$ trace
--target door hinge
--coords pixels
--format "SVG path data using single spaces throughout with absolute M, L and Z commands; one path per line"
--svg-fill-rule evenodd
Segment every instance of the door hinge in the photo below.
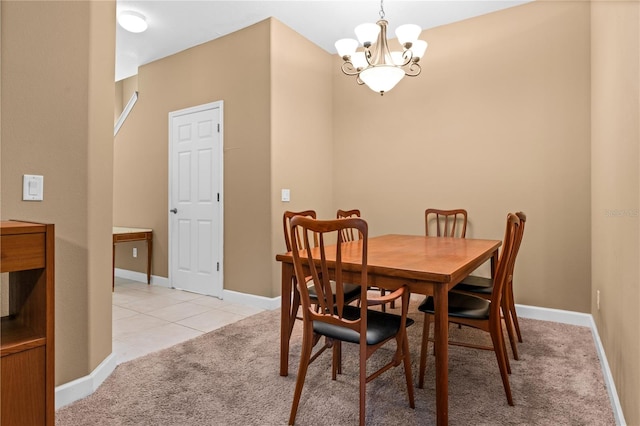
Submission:
M 217 271 L 221 270 L 220 269 L 220 265 L 218 261 L 217 263 Z
M 220 123 L 217 123 L 217 131 L 219 134 L 220 130 Z
M 217 193 L 217 200 L 219 203 L 220 199 L 220 193 Z

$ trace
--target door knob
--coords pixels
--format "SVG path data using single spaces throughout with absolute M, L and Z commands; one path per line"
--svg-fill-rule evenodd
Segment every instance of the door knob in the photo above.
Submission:
M 174 208 L 169 211 L 172 213 L 177 214 L 178 211 L 177 208 Z

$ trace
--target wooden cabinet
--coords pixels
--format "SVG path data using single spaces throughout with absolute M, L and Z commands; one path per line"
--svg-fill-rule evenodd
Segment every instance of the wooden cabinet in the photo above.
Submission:
M 2 221 L 0 225 L 0 272 L 9 274 L 3 285 L 8 285 L 8 312 L 2 312 L 0 342 L 0 426 L 54 425 L 55 416 L 54 397 L 54 225 L 50 225 L 13 221 Z

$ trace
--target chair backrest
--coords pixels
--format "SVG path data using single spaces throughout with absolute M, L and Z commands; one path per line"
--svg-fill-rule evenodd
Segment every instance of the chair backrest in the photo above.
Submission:
M 526 220 L 527 219 L 525 213 L 521 212 L 516 212 L 515 214 L 520 220 L 520 225 L 516 237 L 513 257 L 512 270 L 510 271 L 511 279 L 513 278 L 514 271 L 516 259 L 520 248 L 523 237 Z
M 337 209 L 337 219 L 356 217 L 361 217 L 359 209 L 345 210 Z M 344 241 L 353 241 L 361 238 L 360 233 L 354 232 L 354 228 L 347 228 L 342 230 Z
M 289 211 L 285 211 L 283 215 L 283 219 L 284 235 L 286 247 L 287 251 L 292 251 L 291 232 L 290 222 L 293 217 L 298 216 L 302 216 L 311 218 L 316 219 L 316 212 L 313 210 L 307 210 L 305 211 L 297 212 Z M 318 246 L 317 235 L 315 239 L 314 237 L 315 246 Z M 301 241 L 298 241 L 298 246 L 302 246 Z
M 466 234 L 467 220 L 467 211 L 463 209 L 444 210 L 438 209 L 425 209 L 425 236 L 452 237 L 465 238 Z M 431 234 L 429 231 L 430 225 L 433 225 Z
M 297 285 L 301 298 L 303 314 L 307 320 L 325 322 L 349 328 L 359 332 L 366 330 L 366 321 L 367 255 L 368 227 L 366 221 L 360 218 L 352 218 L 329 220 L 318 220 L 301 216 L 296 216 L 291 219 L 292 253 Z M 360 266 L 361 304 L 361 319 L 354 321 L 344 320 L 343 315 L 345 304 L 344 294 L 345 275 L 351 275 L 349 282 L 353 283 L 353 272 L 346 274 L 342 260 L 343 251 L 348 253 L 351 260 L 358 259 Z M 345 242 L 342 236 L 343 229 L 351 229 L 363 236 L 359 242 Z M 319 310 L 311 303 L 308 287 L 313 286 L 317 295 Z M 316 248 L 308 236 L 316 234 L 319 238 L 319 244 Z M 302 245 L 298 244 L 301 239 Z M 329 267 L 331 261 L 331 272 Z
M 515 212 L 516 216 L 520 219 L 520 225 L 518 229 L 518 233 L 516 241 L 516 245 L 514 255 L 514 257 L 517 256 L 523 237 L 525 226 L 526 221 L 527 219 L 525 213 L 521 212 Z M 515 265 L 515 261 L 514 259 L 514 263 Z
M 507 223 L 503 243 L 494 278 L 494 285 L 491 297 L 491 315 L 495 318 L 500 318 L 500 310 L 504 289 L 508 282 L 512 280 L 513 267 L 517 253 L 518 239 L 520 231 L 521 222 L 516 214 L 509 213 L 507 217 Z

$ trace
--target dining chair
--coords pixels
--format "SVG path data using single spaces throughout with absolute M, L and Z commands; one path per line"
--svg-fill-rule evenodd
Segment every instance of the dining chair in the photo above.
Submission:
M 360 209 L 356 209 L 346 210 L 338 209 L 337 212 L 336 218 L 339 219 L 355 217 L 361 217 Z M 354 241 L 362 238 L 359 234 L 355 233 L 353 229 L 346 229 L 342 231 L 343 233 L 343 237 L 344 241 Z M 375 287 L 369 287 L 369 290 L 379 290 L 382 297 L 386 294 L 386 291 L 383 289 Z M 395 308 L 395 300 L 390 303 L 390 308 Z M 381 307 L 381 311 L 386 311 L 386 305 L 382 304 Z
M 307 210 L 299 212 L 285 211 L 283 215 L 283 222 L 285 243 L 287 251 L 293 251 L 291 228 L 290 223 L 292 218 L 296 216 L 301 216 L 316 219 L 316 212 L 313 210 Z M 302 317 L 297 314 L 300 304 L 300 294 L 297 289 L 294 276 L 292 282 L 293 296 L 291 306 L 292 317 L 302 320 Z M 360 286 L 353 284 L 344 284 L 344 290 L 346 295 L 346 299 L 350 302 L 357 300 L 360 296 Z M 317 306 L 317 297 L 315 293 L 315 289 L 309 289 L 311 303 Z M 318 234 L 312 234 L 312 239 L 313 247 L 318 247 Z M 297 234 L 298 242 L 298 247 L 302 247 L 302 234 Z M 290 333 L 293 328 L 295 320 L 292 320 L 290 326 Z
M 503 304 L 503 313 L 514 359 L 518 360 L 519 358 L 514 329 L 517 336 L 517 341 L 522 343 L 522 338 L 515 306 L 515 301 L 513 291 L 513 279 L 509 279 L 504 289 Z M 490 300 L 493 290 L 494 284 L 493 279 L 484 277 L 474 276 L 468 276 L 451 291 L 462 293 L 469 294 Z M 523 237 L 525 225 L 527 219 L 525 213 L 521 212 L 517 212 L 516 214 L 520 220 L 520 224 L 516 238 L 513 266 L 515 269 L 515 263 Z M 510 274 L 512 278 L 515 272 L 511 270 Z
M 511 278 L 515 257 L 517 236 L 520 225 L 520 219 L 514 214 L 508 213 L 505 234 L 501 252 L 496 269 L 492 294 L 489 300 L 467 294 L 448 292 L 448 319 L 449 323 L 459 324 L 479 329 L 489 333 L 492 341 L 492 346 L 481 346 L 458 341 L 448 341 L 449 344 L 469 347 L 479 349 L 493 350 L 495 353 L 505 392 L 509 405 L 514 405 L 508 376 L 511 372 L 503 335 L 501 311 L 504 288 Z M 427 347 L 429 339 L 430 320 L 434 313 L 434 299 L 430 295 L 418 308 L 425 316 L 420 357 L 419 388 L 423 387 L 426 368 Z
M 344 210 L 338 209 L 337 212 L 336 218 L 339 219 L 355 217 L 361 217 L 360 209 Z M 357 233 L 355 233 L 353 229 L 345 229 L 341 232 L 343 232 L 343 241 L 352 241 L 360 239 L 362 237 Z
M 465 238 L 468 218 L 468 212 L 464 209 L 451 209 L 447 210 L 430 208 L 425 210 L 425 236 L 431 236 L 444 237 Z M 435 354 L 435 345 L 434 347 L 434 356 Z
M 290 224 L 291 219 L 295 216 L 302 216 L 312 218 L 317 218 L 316 212 L 313 210 L 306 210 L 298 212 L 290 211 L 285 211 L 283 215 L 283 222 L 285 243 L 287 251 L 291 251 L 293 246 L 291 241 Z M 317 235 L 314 235 L 314 246 L 318 245 Z M 301 241 L 298 241 L 298 245 L 301 246 Z
M 415 408 L 410 355 L 406 328 L 415 322 L 407 317 L 409 301 L 409 291 L 406 285 L 383 297 L 369 297 L 367 290 L 367 261 L 368 229 L 367 222 L 360 218 L 353 218 L 329 220 L 316 220 L 308 217 L 296 216 L 291 219 L 292 257 L 303 309 L 303 335 L 302 350 L 289 421 L 290 426 L 294 424 L 308 368 L 313 361 L 328 348 L 332 348 L 332 379 L 336 380 L 341 367 L 341 342 L 357 344 L 359 348 L 359 415 L 360 425 L 365 425 L 366 384 L 393 367 L 403 365 L 410 407 Z M 367 376 L 367 361 L 375 351 L 395 339 L 395 350 L 390 361 Z M 361 285 L 360 307 L 349 305 L 345 299 L 344 278 L 355 273 Z M 386 303 L 400 298 L 402 305 L 400 315 L 368 309 L 372 306 Z M 344 241 L 342 230 L 349 229 L 359 233 L 361 240 L 357 243 Z M 312 305 L 309 288 L 314 288 L 320 308 L 316 310 Z M 315 249 L 309 236 L 311 232 L 319 235 L 319 246 Z M 320 341 L 319 336 L 325 336 L 325 344 L 312 355 L 314 346 Z M 318 395 L 308 401 L 320 401 L 323 395 Z M 319 404 L 319 409 L 330 411 L 324 404 Z M 299 234 L 303 242 L 301 247 L 297 243 Z M 349 260 L 348 265 L 342 262 L 346 256 Z M 332 395 L 326 394 L 327 404 Z M 331 280 L 335 280 L 336 286 L 331 286 Z M 311 387 L 310 392 L 318 392 Z
M 463 209 L 444 210 L 431 208 L 425 210 L 425 236 L 452 237 L 465 238 L 467 223 L 467 211 Z M 428 231 L 432 229 L 431 233 Z

